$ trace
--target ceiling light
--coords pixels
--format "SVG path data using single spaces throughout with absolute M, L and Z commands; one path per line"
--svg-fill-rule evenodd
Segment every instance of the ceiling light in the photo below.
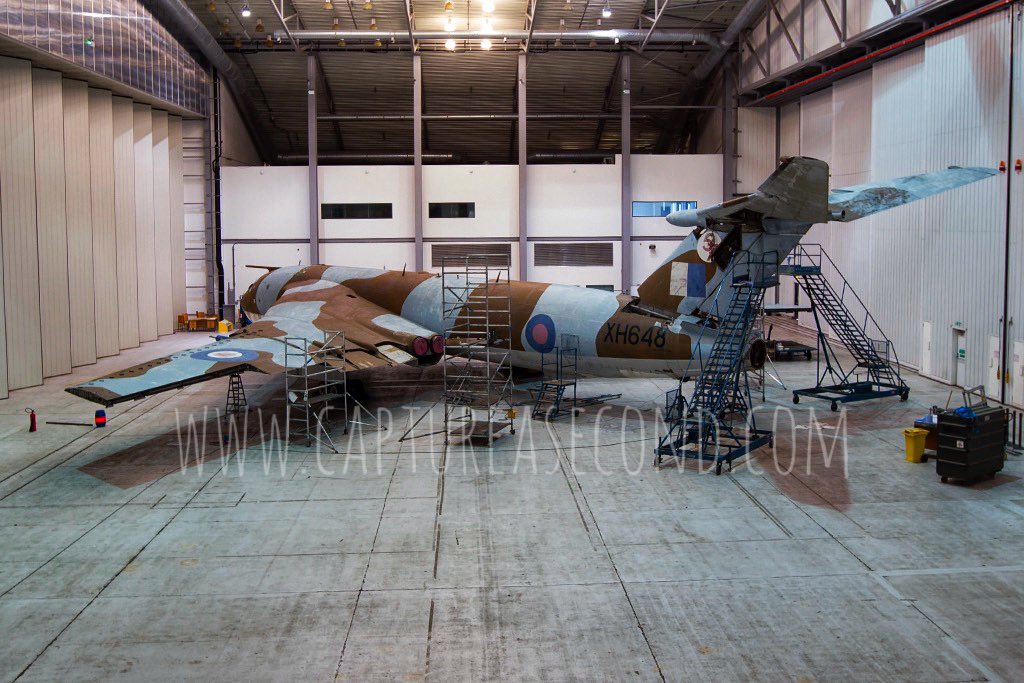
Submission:
M 379 38 L 374 40 L 374 47 L 382 47 L 382 43 L 380 39 Z
M 612 10 L 609 3 L 606 2 L 601 12 L 601 16 L 606 19 L 611 18 L 612 14 Z
M 589 43 L 588 46 L 590 48 L 596 48 L 597 44 L 596 40 L 592 38 Z
M 449 51 L 454 51 L 456 48 L 456 41 L 452 38 L 446 40 L 444 44 L 445 48 Z
M 332 30 L 336 31 L 340 30 L 340 20 L 338 17 L 334 17 L 332 21 Z
M 565 11 L 571 11 L 572 7 L 571 2 L 571 0 L 566 0 L 564 7 Z
M 246 1 L 243 5 L 241 11 L 241 16 L 244 18 L 248 18 L 252 15 L 251 9 Z
M 480 47 L 484 50 L 490 50 L 492 46 L 491 40 L 485 38 L 480 41 Z
M 254 29 L 256 33 L 263 33 L 265 30 L 265 28 L 261 18 L 257 18 L 256 22 L 255 29 Z
M 376 31 L 378 27 L 375 18 L 371 17 L 370 21 L 369 28 L 372 31 Z
M 562 46 L 562 42 L 560 37 L 555 39 L 554 43 L 554 47 L 557 48 L 561 48 Z
M 340 48 L 344 48 L 346 45 L 345 41 L 343 38 L 338 40 L 337 45 Z
M 207 3 L 207 7 L 208 11 L 212 12 L 216 11 L 216 7 L 217 7 L 216 3 L 211 0 L 211 1 Z
M 274 46 L 274 42 L 272 37 L 268 35 L 265 41 L 265 46 L 269 49 L 273 48 Z
M 483 0 L 482 5 L 482 12 L 489 14 L 495 12 L 495 5 L 494 0 Z
M 324 0 L 322 5 L 322 9 L 326 11 L 333 11 L 334 9 L 332 0 Z
M 453 18 L 449 16 L 445 21 L 444 27 L 445 31 L 450 32 L 455 31 L 456 27 Z
M 224 20 L 222 24 L 222 28 L 221 33 L 225 36 L 229 36 L 231 31 L 230 30 L 230 24 L 228 20 Z
M 366 11 L 372 11 L 374 7 L 372 2 L 370 0 L 366 0 L 363 5 L 363 9 Z
M 620 43 L 620 38 L 616 35 L 614 38 L 614 44 L 616 44 L 616 45 Z
M 242 47 L 242 42 L 241 38 L 237 37 L 236 37 L 233 44 L 235 49 L 241 49 Z
M 454 8 L 453 2 L 450 0 L 446 0 L 443 6 L 443 11 L 447 13 L 453 12 Z

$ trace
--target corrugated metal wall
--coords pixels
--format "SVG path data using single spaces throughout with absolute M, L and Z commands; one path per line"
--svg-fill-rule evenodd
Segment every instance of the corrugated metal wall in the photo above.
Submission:
M 171 248 L 170 252 L 171 266 L 171 274 L 172 316 L 188 311 L 185 284 L 184 219 L 183 170 L 184 166 L 183 155 L 182 122 L 181 117 L 169 116 L 168 121 L 169 177 L 169 205 Z
M 168 124 L 167 113 L 153 110 L 152 114 L 153 186 L 154 244 L 157 332 L 161 335 L 169 334 L 174 331 L 174 314 L 171 288 L 172 284 L 170 220 L 170 198 Z
M 822 243 L 893 341 L 902 363 L 928 369 L 937 379 L 971 385 L 987 383 L 991 392 L 1000 390 L 998 372 L 1005 374 L 998 344 L 1002 329 L 1007 191 L 1013 177 L 988 180 L 857 222 L 814 227 L 804 241 Z M 799 145 L 793 139 L 794 105 L 783 108 L 779 116 L 780 151 L 821 158 L 831 163 L 833 188 L 938 169 L 951 165 L 995 166 L 1008 156 L 1011 14 L 1005 10 L 928 39 L 925 46 L 875 64 L 871 70 L 838 82 L 829 89 L 802 98 L 799 107 Z M 1024 254 L 1011 250 L 1011 308 L 1022 316 L 1020 297 Z M 965 328 L 966 360 L 956 363 L 953 325 Z M 812 326 L 812 317 L 804 313 L 800 322 Z M 930 345 L 922 329 L 931 326 Z
M 134 102 L 65 78 L 57 72 L 32 68 L 29 61 L 0 57 L 0 303 L 0 398 L 6 398 L 9 390 L 41 384 L 44 377 L 59 375 L 139 343 L 139 315 L 149 316 L 153 339 L 157 334 L 156 281 L 161 283 L 160 333 L 173 331 L 174 313 L 185 311 L 183 215 L 184 211 L 181 119 L 139 107 L 137 128 Z M 141 189 L 147 249 L 136 250 L 137 192 Z M 154 300 L 143 307 L 138 300 L 140 256 L 146 257 L 147 282 L 140 284 Z M 154 172 L 151 121 L 156 120 L 158 169 Z M 160 243 L 154 242 L 155 225 L 161 225 Z
M 70 311 L 70 337 L 72 366 L 79 366 L 94 363 L 96 359 L 96 323 L 94 297 L 93 234 L 90 153 L 90 146 L 81 143 L 90 137 L 90 99 L 88 86 L 81 81 L 63 80 L 64 123 L 65 201 L 67 221 L 68 280 Z
M 1006 210 L 1005 182 L 992 180 L 935 197 L 923 204 L 925 265 L 922 303 L 923 319 L 934 321 L 932 366 L 935 374 L 947 380 L 954 380 L 953 335 L 949 326 L 961 321 L 966 328 L 967 378 L 955 377 L 957 383 L 973 385 L 985 382 L 989 360 L 988 346 L 992 335 L 999 335 L 1004 286 L 1002 264 L 1005 244 Z M 925 47 L 926 117 L 917 124 L 927 128 L 924 162 L 927 169 L 943 168 L 951 164 L 995 166 L 1006 155 L 1008 123 L 1009 49 L 1009 12 L 1000 12 L 930 39 Z
M 138 272 L 136 246 L 136 229 L 134 122 L 133 102 L 129 99 L 114 97 L 112 101 L 115 216 L 116 221 L 117 261 L 117 301 L 119 344 L 121 349 L 137 347 L 140 343 L 139 322 Z
M 113 109 L 111 93 L 104 91 L 91 89 L 89 93 L 90 111 L 90 132 L 89 136 L 92 209 L 94 277 L 94 308 L 96 319 L 96 352 L 99 357 L 114 355 L 120 351 L 118 324 L 118 286 L 116 272 L 118 246 L 115 213 L 113 147 Z
M 153 175 L 152 116 L 151 107 L 135 103 L 133 133 L 134 139 L 135 177 L 135 236 L 137 264 L 139 337 L 141 341 L 155 340 L 158 336 L 156 271 L 154 246 Z
M 755 191 L 766 178 L 773 172 L 777 165 L 775 155 L 776 114 L 774 109 L 740 107 L 737 112 L 737 126 L 739 130 L 737 145 L 738 158 L 736 167 L 737 173 L 737 193 L 747 193 Z
M 1004 380 L 1008 399 L 1016 406 L 1024 408 L 1024 174 L 1015 171 L 1008 176 L 1010 199 L 1010 241 L 1009 262 L 1017 267 L 1011 267 L 1009 281 L 1007 346 Z M 1024 123 L 1021 119 L 1024 112 L 1024 17 L 1018 13 L 1013 19 L 1013 55 L 1014 59 L 1013 106 L 1014 117 L 1009 158 L 1013 160 L 1024 159 Z
M 2 235 L 7 375 L 9 389 L 15 389 L 40 384 L 42 380 L 42 367 L 39 292 L 32 92 L 32 71 L 29 62 L 0 57 L 0 144 L 0 212 L 3 231 Z
M 60 74 L 52 71 L 32 69 L 32 94 L 35 159 L 35 182 L 40 324 L 40 334 L 43 376 L 48 377 L 67 373 L 71 371 L 70 316 L 67 258 L 68 252 L 65 201 L 65 173 L 63 123 L 63 91 Z

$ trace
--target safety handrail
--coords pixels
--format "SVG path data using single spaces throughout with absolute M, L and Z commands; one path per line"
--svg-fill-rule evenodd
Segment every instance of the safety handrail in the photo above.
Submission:
M 869 309 L 850 284 L 846 277 L 824 249 L 821 244 L 811 243 L 809 244 L 799 244 L 787 258 L 787 265 L 803 265 L 802 260 L 805 256 L 811 264 L 820 268 L 823 262 L 822 256 L 843 281 L 842 293 L 840 295 L 840 303 L 844 302 L 845 293 L 847 289 L 865 313 L 862 328 L 868 339 L 873 340 L 868 330 L 868 320 L 882 337 L 879 341 L 885 341 L 888 345 L 895 363 L 900 364 L 891 340 L 871 313 Z M 794 263 L 789 262 L 793 257 L 797 257 Z M 816 253 L 808 249 L 809 248 L 816 249 Z

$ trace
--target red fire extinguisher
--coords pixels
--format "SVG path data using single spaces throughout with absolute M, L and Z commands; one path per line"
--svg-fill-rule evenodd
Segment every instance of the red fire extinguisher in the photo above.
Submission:
M 33 409 L 29 408 L 25 408 L 25 412 L 29 414 L 30 419 L 30 423 L 29 432 L 37 432 L 37 421 L 36 414 Z

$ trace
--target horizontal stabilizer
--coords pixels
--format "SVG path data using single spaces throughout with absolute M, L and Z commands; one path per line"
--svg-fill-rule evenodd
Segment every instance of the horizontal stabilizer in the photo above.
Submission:
M 942 171 L 902 177 L 886 181 L 874 182 L 833 190 L 829 195 L 829 211 L 832 220 L 848 222 L 984 179 L 996 175 L 997 170 L 983 167 L 958 167 L 954 166 Z

